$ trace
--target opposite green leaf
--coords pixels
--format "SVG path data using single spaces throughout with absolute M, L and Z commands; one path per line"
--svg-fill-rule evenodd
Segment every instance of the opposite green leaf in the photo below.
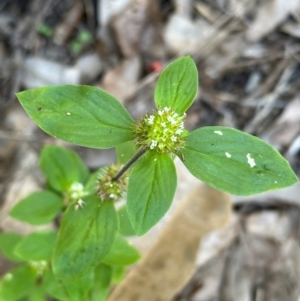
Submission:
M 179 114 L 182 114 L 190 107 L 194 100 L 197 93 L 198 87 L 198 72 L 194 62 L 189 56 L 187 56 L 178 59 L 171 63 L 162 73 L 159 78 L 155 88 L 155 92 L 154 97 L 156 105 L 161 108 L 165 107 L 169 107 Z
M 298 180 L 288 163 L 276 150 L 266 143 L 258 138 L 231 128 L 217 127 L 204 127 L 194 131 L 190 135 L 186 137 L 186 145 L 182 150 L 184 164 L 195 177 L 220 190 L 228 192 L 237 195 L 250 195 L 270 190 L 283 188 L 295 184 Z
M 117 237 L 114 242 L 111 249 L 104 259 L 103 258 L 103 263 L 105 263 L 111 265 L 130 265 L 136 262 L 140 258 L 140 254 L 139 253 L 127 240 L 120 236 L 117 236 Z
M 16 219 L 27 222 L 34 225 L 39 225 L 48 223 L 52 221 L 57 215 L 61 210 L 63 203 L 61 197 L 50 191 L 39 191 L 31 194 L 27 197 L 23 199 L 15 206 L 14 206 L 10 212 L 10 215 Z
M 15 254 L 22 259 L 27 261 L 31 261 L 50 260 L 52 255 L 55 243 L 56 237 L 56 232 L 47 230 L 44 231 L 36 232 L 30 234 L 25 237 L 16 245 L 15 250 Z
M 126 110 L 116 98 L 102 90 L 95 87 L 87 86 L 76 86 L 67 85 L 63 86 L 52 86 L 24 91 L 17 94 L 18 99 L 30 117 L 47 133 L 57 138 L 79 145 L 96 148 L 110 148 L 122 143 L 133 139 L 133 135 L 131 129 L 133 120 Z
M 48 182 L 52 188 L 58 191 L 62 191 L 66 192 L 70 188 L 71 184 L 76 183 L 85 183 L 89 175 L 88 169 L 84 164 L 81 158 L 72 150 L 57 146 L 53 145 L 50 145 L 43 148 L 40 159 L 40 166 L 46 177 Z
M 109 251 L 115 239 L 116 234 L 118 230 L 118 224 L 117 215 L 113 203 L 109 201 L 102 201 L 95 196 L 90 196 L 83 199 L 84 201 L 82 208 L 75 205 L 69 206 L 64 215 L 62 221 L 53 257 L 53 269 L 55 274 L 59 281 L 68 282 L 76 280 L 91 272 L 102 260 Z
M 28 266 L 22 266 L 12 270 L 8 273 L 4 275 L 0 282 L 0 301 L 15 301 L 20 298 L 28 294 L 33 287 L 36 279 L 36 274 L 32 268 Z
M 127 211 L 133 227 L 137 234 L 141 235 L 145 233 L 159 221 L 169 208 L 172 202 L 177 184 L 176 171 L 173 161 L 168 154 L 158 154 L 152 151 L 148 151 L 135 165 L 130 175 L 128 187 L 127 200 Z

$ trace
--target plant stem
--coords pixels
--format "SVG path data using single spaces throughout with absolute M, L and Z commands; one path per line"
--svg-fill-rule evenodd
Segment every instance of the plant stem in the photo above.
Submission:
M 139 159 L 142 155 L 146 153 L 147 150 L 144 148 L 142 148 L 125 164 L 122 168 L 112 179 L 114 181 L 118 181 L 125 172 Z

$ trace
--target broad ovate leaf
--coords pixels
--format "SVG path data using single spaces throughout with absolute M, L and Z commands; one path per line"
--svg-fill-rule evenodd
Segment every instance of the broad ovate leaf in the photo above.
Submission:
M 127 240 L 120 236 L 117 236 L 109 252 L 103 260 L 103 264 L 104 263 L 111 265 L 130 265 L 136 262 L 140 258 L 140 254 L 139 253 Z
M 53 145 L 50 145 L 43 148 L 40 158 L 40 167 L 47 179 L 49 185 L 54 189 L 61 192 L 65 192 L 69 189 L 72 184 L 77 183 L 83 184 L 87 179 L 89 175 L 89 171 L 82 160 L 77 153 L 69 149 Z
M 42 191 L 35 192 L 31 194 L 27 197 L 21 200 L 18 204 L 14 206 L 10 212 L 10 214 L 13 218 L 30 223 L 30 224 L 37 225 L 45 224 L 51 222 L 57 215 L 61 210 L 63 205 L 63 201 L 61 197 L 54 193 L 46 190 Z
M 84 203 L 81 207 L 76 204 L 71 205 L 66 211 L 63 216 L 53 257 L 53 269 L 55 274 L 59 281 L 66 283 L 77 280 L 91 272 L 103 259 L 109 251 L 115 239 L 116 234 L 118 230 L 118 223 L 117 214 L 114 205 L 111 201 L 102 201 L 95 196 L 89 196 L 83 199 Z
M 119 101 L 111 95 L 102 90 L 95 87 L 82 85 L 80 86 L 65 85 L 61 86 L 52 86 L 28 90 L 18 93 L 17 96 L 21 104 L 28 114 L 38 125 L 43 130 L 47 133 L 57 138 L 79 145 L 95 148 L 110 148 L 122 143 L 133 139 L 133 135 L 131 129 L 133 123 L 133 119 Z
M 53 231 L 49 230 L 43 230 L 45 231 L 34 232 L 29 234 L 20 241 L 16 246 L 14 251 L 17 256 L 22 259 L 26 261 L 31 261 L 50 260 L 52 255 L 55 242 L 57 234 Z
M 232 128 L 214 126 L 212 127 L 203 127 L 192 132 L 189 136 L 185 137 L 186 144 L 182 151 L 183 162 L 192 174 L 204 182 L 220 190 L 237 195 L 250 195 L 270 190 L 283 188 L 297 183 L 298 179 L 290 167 L 287 161 L 273 147 L 256 137 Z
M 159 78 L 155 88 L 155 92 L 154 97 L 156 105 L 161 108 L 168 107 L 173 109 L 177 114 L 182 114 L 190 107 L 194 100 L 197 93 L 198 87 L 198 72 L 195 64 L 191 57 L 187 56 L 178 59 L 171 63 L 162 73 Z
M 167 153 L 159 154 L 153 151 L 148 151 L 136 164 L 133 168 L 130 175 L 129 180 L 127 196 L 127 211 L 134 230 L 139 235 L 144 234 L 160 220 L 169 208 L 173 199 L 177 183 L 176 170 L 172 159 Z

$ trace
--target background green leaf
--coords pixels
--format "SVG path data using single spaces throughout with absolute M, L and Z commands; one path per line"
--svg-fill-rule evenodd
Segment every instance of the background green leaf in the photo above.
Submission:
M 162 73 L 159 78 L 155 88 L 155 92 L 154 97 L 156 105 L 161 108 L 165 107 L 169 107 L 173 109 L 176 113 L 182 114 L 190 107 L 194 100 L 197 93 L 198 87 L 198 72 L 195 64 L 193 60 L 188 56 L 177 59 L 172 62 Z
M 101 175 L 104 168 L 100 168 L 91 174 L 90 175 L 85 185 L 84 190 L 88 195 L 94 194 L 96 193 L 98 188 L 97 187 L 97 180 L 98 180 L 100 175 Z
M 35 192 L 31 194 L 27 197 L 21 200 L 18 204 L 14 206 L 10 212 L 10 215 L 16 219 L 27 222 L 34 225 L 39 225 L 48 223 L 52 221 L 62 209 L 63 201 L 61 197 L 50 191 L 44 190 L 46 191 L 41 191 Z
M 94 282 L 95 284 L 92 290 L 90 300 L 88 301 L 105 301 L 107 296 L 109 292 L 110 286 L 112 280 L 112 276 L 113 270 L 111 266 L 101 263 L 95 270 L 95 278 Z
M 126 273 L 125 274 L 126 270 L 125 266 L 112 266 L 112 273 L 113 271 L 112 278 L 112 282 L 116 284 L 120 283 L 124 278 Z
M 55 277 L 52 271 L 50 269 L 45 276 L 43 280 L 43 286 L 45 291 L 51 296 L 58 300 L 65 301 L 90 301 L 88 294 L 95 282 L 94 278 L 94 272 L 90 273 L 83 277 L 75 281 L 73 281 L 67 284 L 66 285 L 58 282 Z
M 3 254 L 5 257 L 14 262 L 18 262 L 22 260 L 16 255 L 15 256 L 14 250 L 17 244 L 21 241 L 23 237 L 20 235 L 19 234 L 6 232 L 7 233 L 0 233 L 0 250 Z
M 63 217 L 53 257 L 53 269 L 55 274 L 59 281 L 67 282 L 76 280 L 91 272 L 102 260 L 109 251 L 115 239 L 116 234 L 118 230 L 118 224 L 117 215 L 113 203 L 109 201 L 101 201 L 95 196 L 90 196 L 83 199 L 85 203 L 82 209 L 80 206 L 77 210 L 74 205 L 69 206 Z
M 139 235 L 141 235 L 145 233 L 159 221 L 169 208 L 172 202 L 177 184 L 176 171 L 173 161 L 168 154 L 158 154 L 152 151 L 148 151 L 136 164 L 132 169 L 129 180 L 127 198 L 127 208 L 128 214 L 135 232 Z
M 120 229 L 119 230 L 120 234 L 124 235 L 125 236 L 135 236 L 136 234 L 133 228 L 129 218 L 127 210 L 126 205 L 124 205 L 117 211 L 119 220 L 119 225 Z
M 89 301 L 89 298 L 87 298 L 87 295 L 94 283 L 94 274 L 93 272 L 86 275 L 80 279 L 74 282 L 68 283 L 65 287 L 66 290 L 70 301 Z
M 16 245 L 15 249 L 15 253 L 19 258 L 28 261 L 50 260 L 53 250 L 55 244 L 56 236 L 56 232 L 48 230 L 36 232 L 29 234 L 25 237 Z
M 58 283 L 52 271 L 50 270 L 49 270 L 43 279 L 43 286 L 47 293 L 51 296 L 61 301 L 69 301 L 69 297 L 64 285 Z
M 95 87 L 87 86 L 78 86 L 67 85 L 63 86 L 52 86 L 28 90 L 18 93 L 17 96 L 23 107 L 31 118 L 47 133 L 57 138 L 79 145 L 96 148 L 109 148 L 114 147 L 119 144 L 133 139 L 132 129 L 133 119 L 119 101 L 111 95 Z
M 80 157 L 72 150 L 57 146 L 53 145 L 50 145 L 43 148 L 40 158 L 40 168 L 44 173 L 50 186 L 54 189 L 58 191 L 67 191 L 71 184 L 76 183 L 80 183 L 84 184 L 90 174 L 87 168 Z
M 116 147 L 116 154 L 117 160 L 119 164 L 126 164 L 137 152 L 138 151 L 133 140 L 121 144 Z
M 217 189 L 237 195 L 249 195 L 275 189 L 283 188 L 295 184 L 298 180 L 288 163 L 274 148 L 258 138 L 232 128 L 222 127 L 203 127 L 192 132 L 189 136 L 185 137 L 186 144 L 182 151 L 184 158 L 183 162 L 192 174 L 196 177 Z
M 109 252 L 105 257 L 102 262 L 111 265 L 130 265 L 136 262 L 136 261 L 140 259 L 140 255 L 139 253 L 127 240 L 120 236 L 117 236 Z
M 0 282 L 0 301 L 16 301 L 17 299 L 27 295 L 34 286 L 36 278 L 36 274 L 32 268 L 28 266 L 23 266 L 15 268 L 8 273 L 4 275 Z

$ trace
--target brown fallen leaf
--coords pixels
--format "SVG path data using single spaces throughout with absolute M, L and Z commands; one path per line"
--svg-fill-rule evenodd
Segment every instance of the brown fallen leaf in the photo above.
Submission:
M 194 189 L 180 205 L 171 219 L 157 240 L 144 256 L 138 265 L 130 271 L 128 275 L 124 280 L 112 293 L 107 301 L 130 301 L 134 300 L 143 301 L 165 301 L 170 299 L 186 282 L 190 277 L 195 269 L 195 265 L 198 249 L 200 239 L 206 234 L 211 231 L 224 226 L 229 220 L 231 213 L 231 199 L 229 195 L 214 189 L 206 185 L 201 183 Z

